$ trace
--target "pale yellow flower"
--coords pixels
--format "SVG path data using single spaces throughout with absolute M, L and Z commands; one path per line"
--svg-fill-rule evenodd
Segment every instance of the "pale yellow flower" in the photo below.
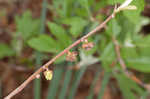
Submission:
M 123 10 L 134 10 L 138 8 L 134 5 L 128 5 L 134 0 L 125 0 L 125 2 L 118 7 L 115 11 L 115 12 L 119 12 Z
M 44 75 L 46 79 L 47 80 L 51 80 L 53 76 L 53 72 L 50 70 L 46 70 L 45 72 L 44 70 Z

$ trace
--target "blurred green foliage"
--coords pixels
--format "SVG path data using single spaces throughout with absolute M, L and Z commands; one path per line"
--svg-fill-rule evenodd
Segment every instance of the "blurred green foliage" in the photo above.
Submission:
M 40 24 L 39 26 L 40 22 L 40 21 L 41 20 L 32 18 L 32 16 L 31 12 L 27 11 L 26 12 L 25 11 L 21 17 L 20 16 L 16 16 L 16 26 L 17 32 L 16 30 L 16 35 L 20 35 L 24 41 L 25 40 L 26 40 L 36 35 L 36 33 L 37 35 L 40 29 L 39 28 Z
M 77 39 L 86 34 L 96 27 L 98 23 L 105 20 L 107 16 L 104 14 L 98 13 L 102 8 L 113 5 L 117 3 L 121 3 L 125 0 L 52 0 L 52 4 L 48 5 L 47 7 L 52 14 L 52 21 L 47 21 L 47 26 L 51 34 L 42 34 L 38 33 L 40 24 L 38 19 L 34 19 L 29 11 L 25 12 L 22 16 L 16 16 L 16 24 L 17 30 L 13 40 L 15 47 L 20 37 L 22 42 L 23 46 L 30 47 L 34 49 L 43 53 L 49 53 L 54 56 L 64 49 Z M 128 78 L 123 74 L 119 64 L 118 64 L 113 68 L 110 67 L 111 64 L 116 61 L 116 56 L 113 42 L 112 41 L 112 37 L 116 37 L 121 47 L 121 56 L 124 60 L 129 69 L 135 70 L 139 72 L 150 73 L 150 50 L 149 52 L 150 44 L 150 35 L 145 35 L 141 33 L 140 34 L 142 26 L 148 24 L 150 21 L 149 19 L 141 15 L 141 11 L 143 11 L 145 2 L 142 0 L 134 0 L 131 4 L 137 7 L 137 11 L 124 11 L 117 14 L 115 18 L 110 21 L 107 25 L 105 29 L 102 34 L 97 34 L 94 36 L 89 38 L 89 40 L 94 42 L 95 44 L 94 50 L 83 53 L 93 56 L 91 55 L 95 53 L 99 54 L 95 58 L 99 60 L 102 64 L 103 70 L 109 72 L 114 72 L 117 68 L 121 73 L 112 73 L 111 77 L 112 76 L 116 78 L 125 99 L 137 99 L 136 95 L 142 96 L 144 90 L 133 81 Z M 57 70 L 54 72 L 56 77 L 52 81 L 52 88 L 56 88 L 54 93 L 51 88 L 49 96 L 48 94 L 49 99 L 52 97 L 54 98 L 59 84 L 56 80 L 61 78 L 62 70 Z M 5 44 L 0 44 L 0 58 L 8 56 L 12 56 L 12 50 Z M 76 89 L 85 69 L 83 65 L 83 68 L 75 75 L 80 75 L 80 77 L 74 81 L 72 88 L 70 92 L 72 92 L 69 97 L 72 97 L 68 99 L 70 99 L 74 96 Z M 70 77 L 68 78 L 64 78 L 68 81 L 64 82 L 64 87 L 62 87 L 64 92 L 60 92 L 62 97 L 64 98 L 67 90 L 66 84 L 69 84 Z M 65 61 L 65 57 L 62 57 L 56 64 L 60 64 Z M 66 72 L 67 77 L 73 73 L 68 71 Z M 81 54 L 81 52 L 78 53 Z
M 0 59 L 7 56 L 12 56 L 14 53 L 14 51 L 7 45 L 3 43 L 0 43 Z
M 115 77 L 116 77 L 120 88 L 125 98 L 126 99 L 137 99 L 138 97 L 143 95 L 144 94 L 144 90 L 137 85 L 134 81 L 126 77 L 125 75 L 121 74 L 120 75 L 116 74 Z M 136 92 L 136 96 L 135 94 Z

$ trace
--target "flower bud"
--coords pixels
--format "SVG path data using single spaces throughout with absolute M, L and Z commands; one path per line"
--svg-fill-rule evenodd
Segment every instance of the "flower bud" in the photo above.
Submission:
M 88 42 L 88 40 L 86 38 L 83 42 L 82 47 L 83 49 L 88 50 L 89 50 L 94 47 L 94 43 L 92 42 Z
M 76 59 L 77 53 L 78 52 L 72 52 L 68 51 L 66 58 L 67 61 L 72 61 L 70 62 L 76 61 L 77 57 Z
M 47 80 L 51 80 L 53 76 L 53 72 L 52 71 L 47 69 L 48 70 L 44 71 L 44 75 L 46 79 Z

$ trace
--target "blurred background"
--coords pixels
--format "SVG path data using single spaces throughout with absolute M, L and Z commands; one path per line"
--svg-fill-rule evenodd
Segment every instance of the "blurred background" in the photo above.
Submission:
M 96 34 L 88 38 L 88 42 L 94 47 L 88 50 L 82 48 L 81 44 L 73 48 L 70 52 L 77 52 L 78 54 L 75 61 L 66 61 L 66 55 L 61 57 L 48 68 L 53 71 L 53 79 L 50 81 L 46 80 L 42 72 L 40 78 L 33 81 L 18 94 L 12 98 L 15 99 L 150 99 L 150 93 L 145 89 L 134 81 L 126 76 L 121 69 L 116 57 L 114 45 L 112 41 L 112 37 L 116 37 L 121 49 L 121 55 L 127 66 L 129 71 L 145 84 L 150 86 L 150 14 L 150 0 L 135 0 L 130 4 L 136 6 L 137 10 L 129 11 L 129 10 L 118 13 L 116 17 L 109 22 L 105 27 Z M 126 0 L 0 0 L 0 99 L 7 95 L 27 79 L 32 73 L 49 60 L 55 56 L 65 48 L 84 35 L 85 35 L 105 20 L 112 12 L 115 4 L 119 5 Z

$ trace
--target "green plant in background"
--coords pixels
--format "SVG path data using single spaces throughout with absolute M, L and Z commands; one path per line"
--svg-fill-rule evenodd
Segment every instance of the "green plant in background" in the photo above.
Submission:
M 15 53 L 8 44 L 3 43 L 5 42 L 0 42 L 0 59 L 4 59 L 2 58 L 13 56 Z M 0 19 L 4 19 L 2 18 L 6 16 L 6 10 L 2 9 L 0 13 Z M 2 24 L 1 21 L 0 23 Z
M 127 99 L 137 99 L 140 95 L 140 97 L 143 96 L 144 92 L 144 90 L 137 85 L 134 81 L 126 77 L 125 75 L 121 74 L 118 75 L 117 73 L 115 76 L 118 82 L 120 88 L 122 92 L 124 97 Z M 133 93 L 135 92 L 138 96 L 137 96 Z
M 13 47 L 16 51 L 16 54 L 20 56 L 20 54 L 23 52 L 21 52 L 26 45 L 28 39 L 30 39 L 30 38 L 35 36 L 38 35 L 40 24 L 40 20 L 38 19 L 33 19 L 31 13 L 32 12 L 27 11 L 25 12 L 24 12 L 22 16 L 16 16 L 16 21 L 15 19 L 16 23 L 16 32 L 13 36 L 13 40 L 12 43 Z
M 12 56 L 15 55 L 16 52 L 17 57 L 18 55 L 19 57 L 22 53 L 23 48 L 27 47 L 27 40 L 35 36 L 37 36 L 37 35 L 39 31 L 40 23 L 39 19 L 33 19 L 32 15 L 30 11 L 27 11 L 23 13 L 24 14 L 20 16 L 16 16 L 15 19 L 16 27 L 16 31 L 14 34 L 13 32 L 11 44 L 13 46 L 9 46 L 6 44 L 2 43 L 0 46 L 1 51 L 0 54 L 1 58 L 8 56 Z M 15 54 L 11 54 L 12 52 Z
M 6 56 L 10 56 L 14 55 L 14 51 L 6 44 L 2 43 L 0 43 L 0 59 L 6 57 Z
M 16 16 L 16 29 L 17 29 L 16 33 L 17 31 L 16 35 L 21 36 L 23 40 L 26 40 L 36 35 L 37 35 L 38 31 L 39 33 L 40 20 L 38 19 L 33 19 L 31 12 L 27 11 L 26 12 L 25 11 L 21 17 L 20 16 Z
M 121 55 L 127 64 L 128 67 L 142 72 L 149 72 L 149 61 L 148 63 L 149 52 L 146 53 L 146 57 L 142 57 L 140 56 L 144 54 L 141 54 L 138 52 L 144 53 L 146 52 L 143 48 L 138 47 L 140 40 L 144 40 L 146 38 L 141 36 L 140 36 L 138 28 L 142 26 L 141 22 L 144 18 L 140 16 L 140 14 L 144 7 L 144 1 L 142 0 L 134 0 L 131 5 L 135 5 L 137 7 L 137 11 L 125 11 L 116 16 L 116 18 L 110 21 L 107 27 L 105 32 L 103 34 L 99 35 L 98 34 L 99 38 L 96 38 L 97 43 L 96 44 L 96 50 L 93 52 L 94 54 L 97 50 L 99 54 L 99 58 L 105 71 L 113 72 L 116 68 L 120 70 L 119 65 L 114 68 L 110 68 L 110 64 L 116 60 L 116 58 L 114 46 L 112 40 L 112 36 L 116 36 L 118 40 L 121 46 L 122 46 L 121 51 Z M 64 0 L 64 4 L 62 4 L 60 0 L 56 0 L 52 3 L 55 3 L 50 7 L 50 11 L 52 9 L 56 9 L 56 11 L 53 20 L 56 22 L 48 22 L 48 26 L 51 32 L 56 38 L 57 39 L 52 39 L 49 35 L 46 40 L 46 36 L 42 40 L 42 34 L 36 41 L 36 38 L 31 39 L 28 44 L 35 49 L 44 52 L 58 53 L 66 47 L 72 42 L 72 38 L 76 39 L 83 34 L 80 34 L 84 32 L 90 31 L 90 28 L 95 26 L 96 22 L 90 22 L 90 20 L 88 20 L 92 18 L 92 13 L 96 12 L 98 7 L 100 9 L 99 5 L 102 5 L 102 7 L 109 5 L 123 2 L 123 0 L 115 0 L 117 1 L 110 0 L 106 1 L 104 0 L 96 4 L 87 0 L 83 0 L 75 1 Z M 113 76 L 117 79 L 124 96 L 128 99 L 135 99 L 134 92 L 131 90 L 134 88 L 134 90 L 138 92 L 137 95 L 138 93 L 141 97 L 144 91 L 136 84 L 132 84 L 131 80 L 124 77 Z M 68 30 L 67 32 L 63 26 L 63 24 L 69 26 Z M 71 97 L 68 99 L 72 99 L 74 95 L 71 95 L 75 93 L 74 91 L 69 97 Z M 123 81 L 127 81 L 127 85 L 121 84 L 125 82 Z M 60 9 L 59 6 L 63 6 L 63 10 Z M 34 42 L 40 42 L 40 44 L 34 44 Z M 136 85 L 136 86 L 132 88 L 129 87 L 134 85 Z M 42 45 L 42 47 L 39 47 L 35 45 Z M 104 16 L 103 16 L 101 20 L 102 20 L 106 17 Z M 94 5 L 95 9 L 91 9 Z M 124 87 L 128 89 L 126 90 L 123 88 L 121 87 Z M 74 89 L 75 88 L 69 90 L 71 90 L 71 93 Z M 78 81 L 74 83 L 76 85 Z M 129 94 L 131 96 L 125 96 Z M 46 47 L 47 46 L 45 44 L 50 45 Z M 68 6 L 72 5 L 72 7 Z M 148 43 L 148 39 L 147 37 L 147 41 Z M 75 86 L 76 90 L 77 86 Z M 69 8 L 71 9 L 66 9 Z M 98 20 L 100 19 L 95 19 Z M 94 37 L 93 40 L 95 39 Z M 149 48 L 144 48 L 147 49 Z M 59 85 L 58 83 L 57 86 Z M 50 93 L 52 92 L 51 90 Z
M 33 38 L 28 41 L 29 46 L 30 46 L 35 49 L 42 52 L 46 52 L 53 53 L 55 55 L 66 47 L 70 44 L 71 44 L 72 40 L 71 39 L 68 35 L 66 31 L 60 26 L 54 23 L 48 23 L 49 28 L 51 29 L 51 33 L 57 38 L 55 39 L 53 38 L 48 35 L 43 35 L 43 34 L 38 36 L 38 37 Z M 60 61 L 65 59 L 63 58 L 61 59 L 60 60 Z
M 51 82 L 48 94 L 47 99 L 55 99 L 57 94 L 59 94 L 58 99 L 65 99 L 66 96 L 69 99 L 73 99 L 75 95 L 78 85 L 87 67 L 87 65 L 96 63 L 97 61 L 101 62 L 101 65 L 106 73 L 104 76 L 104 80 L 101 85 L 102 87 L 98 96 L 98 99 L 102 99 L 103 94 L 106 86 L 110 78 L 110 74 L 117 79 L 117 82 L 123 95 L 127 99 L 137 99 L 137 96 L 144 97 L 147 92 L 138 85 L 132 80 L 128 78 L 124 75 L 119 63 L 116 63 L 112 69 L 110 66 L 113 62 L 116 62 L 117 56 L 116 58 L 115 47 L 112 40 L 112 36 L 116 38 L 121 48 L 121 56 L 125 62 L 129 70 L 135 70 L 142 73 L 150 73 L 150 61 L 149 63 L 150 55 L 149 48 L 150 38 L 149 34 L 147 35 L 142 35 L 140 30 L 142 26 L 148 24 L 150 20 L 140 15 L 144 8 L 144 0 L 134 0 L 131 4 L 137 7 L 137 11 L 125 11 L 121 12 L 115 16 L 115 18 L 110 21 L 103 32 L 104 33 L 98 34 L 94 37 L 90 37 L 89 40 L 94 42 L 95 45 L 93 49 L 89 51 L 83 51 L 79 48 L 79 59 L 78 63 L 83 63 L 79 71 L 75 72 L 75 76 L 72 83 L 71 80 L 72 74 L 72 70 L 65 70 L 70 64 L 70 62 L 62 68 L 56 68 L 54 72 L 54 77 Z M 30 12 L 25 12 L 22 17 L 16 17 L 17 32 L 14 41 L 16 45 L 18 38 L 22 42 L 23 46 L 25 45 L 30 47 L 39 52 L 44 53 L 50 53 L 54 56 L 58 54 L 59 52 L 63 50 L 74 41 L 83 35 L 87 33 L 93 29 L 98 25 L 98 21 L 105 20 L 106 16 L 99 13 L 98 12 L 99 9 L 115 4 L 124 2 L 124 0 L 64 0 L 53 0 L 51 5 L 48 6 L 49 10 L 52 14 L 52 21 L 47 22 L 48 29 L 50 30 L 51 35 L 45 34 L 38 34 L 39 30 L 39 20 L 33 20 Z M 10 56 L 12 52 L 9 48 L 4 45 L 0 45 L 0 51 L 2 46 L 7 49 L 2 49 L 3 54 L 0 54 L 0 58 L 6 56 Z M 59 93 L 58 90 L 61 77 L 62 78 L 62 74 L 64 74 L 64 82 Z M 64 56 L 58 60 L 55 64 L 64 64 L 65 60 Z M 95 76 L 93 82 L 91 89 L 92 91 L 96 80 L 100 76 Z M 91 90 L 87 99 L 93 99 L 93 94 Z M 17 52 L 21 53 L 22 47 L 18 48 Z M 93 56 L 92 53 L 98 53 L 97 57 Z M 87 64 L 88 63 L 84 61 L 93 61 Z M 5 52 L 6 50 L 11 53 L 10 54 Z M 69 91 L 68 95 L 66 94 L 68 89 Z M 69 88 L 69 84 L 73 85 Z M 88 60 L 87 56 L 91 57 Z M 71 63 L 72 65 L 76 63 Z M 66 71 L 66 73 L 63 72 Z

